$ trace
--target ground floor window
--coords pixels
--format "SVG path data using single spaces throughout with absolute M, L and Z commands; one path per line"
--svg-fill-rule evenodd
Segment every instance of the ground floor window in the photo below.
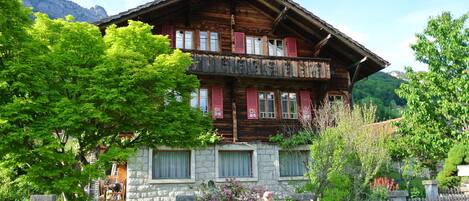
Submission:
M 154 150 L 152 156 L 152 179 L 191 179 L 191 151 L 184 151 L 174 150 L 168 151 Z
M 280 177 L 295 177 L 304 176 L 307 170 L 307 167 L 309 155 L 309 151 L 298 151 L 294 150 L 294 151 L 289 150 L 287 151 L 279 151 L 279 159 Z
M 218 165 L 219 171 L 219 178 L 246 178 L 253 177 L 252 169 L 252 151 L 219 151 Z

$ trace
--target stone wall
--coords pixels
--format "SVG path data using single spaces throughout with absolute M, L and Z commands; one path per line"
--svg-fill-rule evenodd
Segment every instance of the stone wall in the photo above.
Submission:
M 142 149 L 133 157 L 128 160 L 127 178 L 127 200 L 130 201 L 171 201 L 175 200 L 177 195 L 193 195 L 197 192 L 197 187 L 200 183 L 212 180 L 216 182 L 216 153 L 218 148 L 223 147 L 222 145 L 218 145 L 202 149 L 194 150 L 195 153 L 193 161 L 195 164 L 194 172 L 195 178 L 195 182 L 190 183 L 172 184 L 150 183 L 149 163 L 150 149 Z M 273 191 L 276 198 L 281 199 L 287 197 L 298 197 L 294 193 L 294 185 L 304 183 L 304 181 L 279 180 L 278 166 L 279 150 L 279 146 L 261 143 L 255 143 L 257 144 L 242 145 L 251 147 L 257 154 L 257 181 L 241 182 L 247 186 L 257 185 L 266 187 L 269 191 Z

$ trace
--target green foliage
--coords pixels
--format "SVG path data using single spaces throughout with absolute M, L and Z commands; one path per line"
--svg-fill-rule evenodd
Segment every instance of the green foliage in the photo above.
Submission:
M 369 198 L 370 201 L 387 201 L 389 198 L 389 190 L 387 188 L 383 187 L 377 187 L 376 189 L 372 190 L 372 191 Z
M 387 137 L 382 133 L 369 125 L 375 121 L 375 107 L 369 106 L 367 107 L 356 107 L 353 111 L 343 107 L 332 108 L 330 112 L 328 109 L 316 111 L 317 114 L 332 114 L 334 118 L 315 118 L 318 119 L 329 119 L 332 123 L 319 123 L 315 125 L 326 125 L 325 127 L 317 129 L 319 132 L 312 141 L 311 150 L 311 160 L 308 167 L 308 172 L 309 182 L 304 189 L 311 191 L 321 199 L 338 200 L 363 200 L 366 196 L 366 192 L 369 183 L 379 171 L 389 160 L 388 154 L 385 145 Z M 311 132 L 314 129 L 304 129 Z
M 404 111 L 402 120 L 398 123 L 402 143 L 413 146 L 402 146 L 399 152 L 404 156 L 417 159 L 424 166 L 430 168 L 433 178 L 436 171 L 436 164 L 443 159 L 454 143 L 468 138 L 469 112 L 469 72 L 469 28 L 464 27 L 469 14 L 454 19 L 450 13 L 445 12 L 441 15 L 430 19 L 423 33 L 417 34 L 417 42 L 412 45 L 417 60 L 428 65 L 428 72 L 415 72 L 409 67 L 406 74 L 408 82 L 401 85 L 397 92 L 400 97 L 407 101 L 407 105 Z
M 20 54 L 25 46 L 25 42 L 29 39 L 26 33 L 26 27 L 31 24 L 31 20 L 29 17 L 31 13 L 31 10 L 22 6 L 22 0 L 0 0 L 0 68 L 4 67 L 8 61 L 13 59 Z
M 405 101 L 400 98 L 394 91 L 405 81 L 394 77 L 386 73 L 382 72 L 378 72 L 365 79 L 358 82 L 354 85 L 353 94 L 353 98 L 355 103 L 361 105 L 372 104 L 377 107 L 377 120 L 382 121 L 397 118 L 401 116 L 401 110 L 406 105 Z
M 461 181 L 461 177 L 457 176 L 457 170 L 458 172 L 457 165 L 469 165 L 469 143 L 459 143 L 452 147 L 448 153 L 448 156 L 444 164 L 443 170 L 438 174 L 437 179 L 440 187 L 444 188 L 448 188 L 455 187 L 459 186 Z
M 2 51 L 2 65 L 0 69 L 0 148 L 0 174 L 1 182 L 0 195 L 8 194 L 8 199 L 17 200 L 26 197 L 31 193 L 51 193 L 59 195 L 63 193 L 70 200 L 87 200 L 84 188 L 90 180 L 101 177 L 109 163 L 116 161 L 124 161 L 140 147 L 154 147 L 159 145 L 191 147 L 203 146 L 219 140 L 211 130 L 211 121 L 198 110 L 192 108 L 188 105 L 190 92 L 199 86 L 197 77 L 186 74 L 186 69 L 191 63 L 190 55 L 177 50 L 171 52 L 168 39 L 163 36 L 155 36 L 151 33 L 152 27 L 141 22 L 130 21 L 127 27 L 118 28 L 113 26 L 106 30 L 107 34 L 103 37 L 98 27 L 87 23 L 73 22 L 73 16 L 64 19 L 50 20 L 45 14 L 36 14 L 35 22 L 32 26 L 27 22 L 29 18 L 27 10 L 23 9 L 17 1 L 0 1 L 1 6 L 8 5 L 11 10 L 13 20 L 0 19 L 0 23 L 6 23 L 17 31 L 4 36 L 3 27 L 1 36 L 18 42 L 4 45 L 2 37 Z M 118 135 L 122 132 L 134 132 L 133 138 L 122 138 Z M 98 160 L 93 163 L 88 159 L 91 154 L 98 154 Z M 97 153 L 98 146 L 104 146 L 108 149 L 103 153 Z M 9 54 L 21 49 L 21 54 Z
M 283 134 L 278 134 L 270 137 L 270 142 L 278 144 L 281 147 L 285 149 L 296 147 L 296 146 L 310 144 L 312 139 L 314 138 L 314 133 L 311 132 L 301 131 L 296 134 L 287 135 Z
M 331 201 L 348 200 L 348 199 L 351 195 L 350 189 L 352 189 L 352 183 L 350 179 L 347 175 L 343 175 L 339 173 L 330 173 L 330 175 L 328 175 L 328 179 L 330 183 L 330 186 L 324 190 L 323 196 L 321 200 L 326 201 Z

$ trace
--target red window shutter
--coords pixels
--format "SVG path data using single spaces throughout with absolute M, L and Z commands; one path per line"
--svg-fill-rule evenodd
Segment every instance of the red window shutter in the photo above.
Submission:
M 233 35 L 233 53 L 245 54 L 245 34 L 241 32 L 234 32 Z
M 258 119 L 258 102 L 257 89 L 253 88 L 248 88 L 246 89 L 247 113 L 247 118 L 250 119 Z
M 296 38 L 291 37 L 287 37 L 286 39 L 285 37 L 285 41 L 287 52 L 287 56 L 290 57 L 296 57 L 298 56 L 297 49 L 297 43 Z
M 311 119 L 311 113 L 312 103 L 310 95 L 310 91 L 300 91 L 300 96 L 301 110 L 301 114 L 302 118 L 307 119 Z
M 213 111 L 212 115 L 214 119 L 223 119 L 223 88 L 220 86 L 215 86 L 213 87 L 212 88 L 212 113 Z
M 162 28 L 162 33 L 163 35 L 167 35 L 169 37 L 171 46 L 173 49 L 175 46 L 175 31 L 174 26 L 170 25 L 163 25 Z

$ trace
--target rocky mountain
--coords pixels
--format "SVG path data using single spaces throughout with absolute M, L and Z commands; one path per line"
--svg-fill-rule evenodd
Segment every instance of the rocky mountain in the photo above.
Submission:
M 89 9 L 82 7 L 76 3 L 68 0 L 24 0 L 24 5 L 28 7 L 33 7 L 33 12 L 40 12 L 48 14 L 51 19 L 60 18 L 69 15 L 73 15 L 76 21 L 94 22 L 108 16 L 106 11 L 103 7 L 99 6 L 95 6 Z

